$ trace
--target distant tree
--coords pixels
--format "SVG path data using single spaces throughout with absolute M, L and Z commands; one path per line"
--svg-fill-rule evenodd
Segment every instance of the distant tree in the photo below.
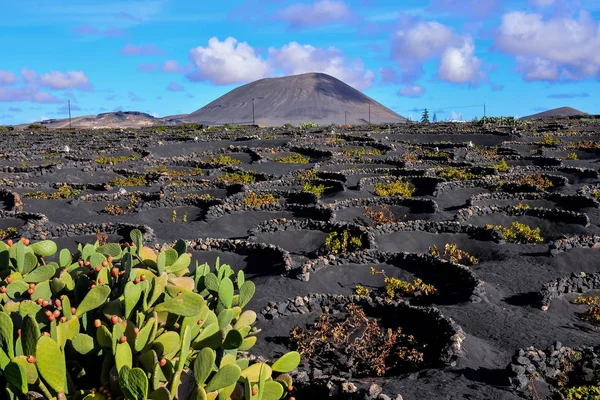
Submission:
M 422 123 L 429 123 L 429 114 L 427 109 L 424 109 L 421 120 Z
M 437 116 L 435 112 L 434 112 L 432 120 L 432 122 L 435 122 L 433 123 L 437 122 Z

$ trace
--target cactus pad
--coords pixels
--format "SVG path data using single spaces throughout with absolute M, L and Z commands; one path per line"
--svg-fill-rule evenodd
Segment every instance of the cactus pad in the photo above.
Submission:
M 146 400 L 148 392 L 148 380 L 144 371 L 139 368 L 130 368 L 125 366 L 119 371 L 118 380 L 119 386 L 127 400 Z
M 240 376 L 241 372 L 240 368 L 236 365 L 227 365 L 222 368 L 211 378 L 206 387 L 206 391 L 210 392 L 228 387 L 236 383 Z
M 39 373 L 46 383 L 55 391 L 62 394 L 65 390 L 67 385 L 66 378 L 66 365 L 64 356 L 58 344 L 52 339 L 46 336 L 41 336 L 38 340 L 36 348 L 36 362 Z
M 110 294 L 111 288 L 108 286 L 96 286 L 89 291 L 83 299 L 79 305 L 76 311 L 76 316 L 81 316 L 89 311 L 90 311 L 99 307 L 106 302 Z

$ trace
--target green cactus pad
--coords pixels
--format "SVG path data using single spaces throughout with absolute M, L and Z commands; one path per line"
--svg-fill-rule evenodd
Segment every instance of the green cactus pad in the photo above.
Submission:
M 69 340 L 79 333 L 80 328 L 79 319 L 76 317 L 70 319 L 65 322 L 60 322 L 57 327 L 58 340 L 58 344 L 63 348 L 67 340 Z
M 65 268 L 71 264 L 72 260 L 71 254 L 69 250 L 65 248 L 60 251 L 59 256 L 59 263 L 60 267 Z
M 172 400 L 172 397 L 170 393 L 167 388 L 163 387 L 159 387 L 149 395 L 152 400 Z
M 179 258 L 180 254 L 174 249 L 168 249 L 160 253 L 165 255 L 165 267 L 170 266 Z M 184 251 L 182 254 L 185 253 Z
M 98 253 L 93 253 L 89 258 L 90 265 L 92 268 L 101 267 L 103 262 L 107 261 L 106 257 L 102 254 Z
M 152 372 L 154 370 L 154 366 L 158 364 L 159 361 L 155 351 L 154 350 L 150 350 L 144 353 L 143 353 L 138 356 L 138 361 L 141 366 L 148 372 Z
M 27 381 L 27 383 L 32 385 L 36 383 L 39 378 L 36 366 L 34 363 L 29 363 L 26 356 L 22 355 L 22 356 L 15 357 L 12 361 L 20 365 L 24 368 Z
M 228 387 L 236 383 L 240 376 L 241 372 L 240 368 L 236 365 L 227 365 L 222 368 L 218 370 L 216 374 L 211 378 L 206 387 L 206 391 L 210 392 Z
M 129 345 L 126 341 L 125 343 L 119 343 L 116 345 L 115 358 L 115 362 L 117 371 L 120 371 L 123 367 L 127 367 L 132 368 L 132 353 Z
M 148 380 L 144 371 L 139 368 L 130 368 L 125 366 L 119 370 L 118 379 L 119 387 L 127 400 L 146 400 L 148 392 Z
M 226 350 L 231 350 L 239 348 L 243 342 L 244 339 L 239 331 L 232 329 L 227 334 L 224 341 L 223 342 L 223 348 Z
M 232 306 L 234 290 L 233 282 L 228 278 L 224 278 L 219 285 L 218 294 L 219 300 L 223 305 L 223 306 L 227 308 L 231 308 Z
M 125 285 L 124 298 L 125 318 L 130 318 L 135 308 L 139 301 L 142 294 L 142 289 L 140 285 L 130 281 Z
M 96 339 L 99 345 L 103 348 L 112 348 L 112 333 L 110 332 L 106 326 L 102 325 L 96 331 Z
M 201 387 L 195 387 L 191 394 L 190 399 L 188 400 L 208 400 L 208 397 L 206 392 L 203 387 L 199 386 Z
M 180 337 L 178 333 L 174 331 L 167 331 L 155 339 L 152 345 L 152 347 L 157 353 L 159 357 L 164 357 L 168 359 L 172 358 L 176 354 L 179 349 Z
M 176 273 L 180 271 L 184 270 L 188 268 L 191 262 L 191 258 L 190 257 L 187 253 L 184 253 L 180 255 L 179 256 L 175 262 L 169 266 L 164 269 L 168 273 Z
M 16 389 L 22 394 L 26 394 L 28 391 L 28 386 L 26 373 L 24 367 L 18 363 L 10 361 L 6 366 L 2 372 L 7 382 L 8 382 Z
M 108 243 L 107 245 L 101 246 L 96 249 L 96 252 L 102 254 L 107 257 L 109 256 L 116 260 L 120 259 L 122 255 L 122 251 L 121 246 L 117 243 Z
M 55 267 L 49 264 L 48 265 L 44 265 L 38 268 L 27 274 L 24 278 L 25 282 L 32 283 L 37 283 L 48 280 L 53 277 L 56 272 Z
M 50 286 L 51 292 L 55 295 L 60 293 L 65 289 L 66 285 L 64 281 L 58 278 L 53 278 L 50 282 Z
M 16 280 L 6 286 L 7 291 L 6 293 L 9 298 L 13 299 L 25 297 L 27 290 L 29 289 L 29 285 L 25 281 L 21 280 Z
M 241 270 L 239 270 L 237 276 L 237 286 L 239 290 L 243 285 L 245 282 L 245 275 L 243 271 Z
M 216 359 L 216 355 L 215 351 L 209 348 L 203 348 L 197 355 L 196 359 L 194 360 L 193 367 L 194 377 L 197 385 L 200 386 L 204 384 L 206 380 L 213 370 L 213 367 Z
M 135 251 L 139 256 L 139 253 L 142 247 L 142 244 L 143 236 L 140 230 L 136 229 L 135 229 L 130 232 L 130 237 L 132 241 L 135 245 Z
M 288 387 L 293 385 L 293 381 L 292 377 L 288 374 L 286 374 L 284 373 L 277 376 L 276 381 L 280 381 L 285 388 L 289 388 Z
M 254 295 L 255 291 L 255 287 L 254 283 L 250 281 L 246 281 L 240 288 L 239 293 L 239 305 L 241 308 L 245 307 L 252 298 Z
M 30 315 L 36 318 L 41 318 L 44 313 L 41 313 L 42 307 L 36 303 L 30 300 L 24 300 L 18 303 L 15 303 L 19 305 L 18 312 L 21 317 L 25 318 L 25 316 Z M 37 342 L 37 337 L 36 340 Z
M 151 333 L 156 329 L 155 322 L 156 321 L 152 316 L 146 323 L 146 324 L 139 332 L 135 339 L 135 352 L 143 351 L 142 350 L 148 344 Z
M 52 296 L 52 291 L 50 287 L 50 282 L 48 281 L 42 281 L 37 284 L 31 297 L 32 298 L 36 299 L 41 297 L 42 299 L 46 300 L 50 300 Z
M 181 316 L 191 316 L 195 315 L 205 302 L 203 297 L 196 293 L 190 292 L 182 292 L 180 295 L 156 306 L 155 309 L 156 312 L 167 312 Z
M 212 273 L 209 273 L 204 276 L 204 282 L 205 286 L 208 290 L 216 293 L 219 289 L 219 284 L 217 276 Z
M 181 338 L 179 361 L 177 367 L 177 371 L 182 371 L 188 358 L 190 353 L 191 335 L 191 327 L 186 327 L 183 334 Z
M 234 326 L 234 329 L 238 329 L 251 326 L 256 320 L 257 316 L 256 312 L 255 312 L 251 310 L 245 310 L 239 317 L 236 322 Z
M 273 370 L 269 366 L 263 363 L 256 363 L 243 370 L 241 373 L 242 377 L 247 379 L 251 382 L 258 382 L 259 380 L 262 367 L 264 366 L 267 379 L 271 376 Z
M 168 276 L 165 272 L 152 281 L 152 294 L 148 302 L 149 307 L 153 305 L 156 300 L 163 294 L 167 284 L 168 280 Z
M 70 291 L 74 289 L 75 285 L 75 283 L 72 277 L 69 272 L 65 272 L 60 274 L 59 278 L 64 284 L 67 290 Z
M 79 354 L 86 355 L 90 353 L 94 350 L 95 346 L 94 339 L 90 336 L 86 334 L 79 333 L 74 336 L 71 340 L 73 347 Z
M 37 242 L 30 245 L 30 248 L 37 254 L 42 256 L 47 257 L 54 255 L 57 251 L 57 246 L 54 241 L 48 240 L 42 240 L 44 241 Z
M 21 326 L 21 342 L 22 346 L 23 354 L 27 356 L 35 354 L 36 349 L 36 345 L 41 334 L 39 326 L 34 317 L 35 314 L 29 314 L 24 317 L 23 322 Z
M 33 270 L 35 269 L 35 268 L 38 264 L 38 260 L 36 256 L 32 253 L 25 253 L 23 262 L 22 267 L 20 271 L 23 274 L 27 274 Z
M 174 250 L 179 254 L 177 255 L 181 255 L 187 252 L 187 244 L 184 240 L 180 239 L 178 239 L 173 249 Z
M 111 288 L 108 286 L 96 286 L 90 290 L 81 302 L 77 308 L 76 313 L 77 316 L 81 316 L 89 311 L 93 310 L 99 307 L 106 302 L 110 294 Z
M 36 360 L 37 368 L 41 376 L 48 385 L 55 391 L 59 393 L 64 393 L 67 385 L 66 376 L 66 365 L 64 356 L 58 344 L 52 339 L 46 336 L 41 336 L 38 340 L 36 348 Z
M 284 388 L 280 383 L 273 381 L 267 381 L 264 385 L 262 396 L 262 400 L 278 400 L 282 398 L 284 393 Z
M 218 317 L 219 329 L 225 329 L 231 323 L 233 316 L 233 311 L 229 309 L 224 309 L 219 313 Z
M 0 347 L 11 360 L 14 356 L 13 328 L 14 330 L 13 322 L 9 315 L 4 312 L 0 312 Z
M 282 356 L 271 366 L 274 371 L 281 373 L 287 373 L 292 371 L 297 368 L 300 363 L 301 357 L 299 353 L 295 351 L 292 351 L 287 353 Z

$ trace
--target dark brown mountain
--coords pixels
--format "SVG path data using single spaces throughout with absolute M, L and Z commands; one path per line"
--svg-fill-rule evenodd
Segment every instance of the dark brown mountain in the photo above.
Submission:
M 253 123 L 253 98 L 254 100 L 254 122 L 259 125 L 278 126 L 288 123 L 297 124 L 304 122 L 313 122 L 321 125 L 334 124 L 363 124 L 369 122 L 369 104 L 371 123 L 387 123 L 406 122 L 405 118 L 334 77 L 320 73 L 308 73 L 306 74 L 276 78 L 266 78 L 238 87 L 185 117 L 187 121 L 206 124 L 241 123 Z
M 521 120 L 542 119 L 562 118 L 580 116 L 587 116 L 588 114 L 570 107 L 560 107 L 535 114 L 527 116 L 520 118 Z

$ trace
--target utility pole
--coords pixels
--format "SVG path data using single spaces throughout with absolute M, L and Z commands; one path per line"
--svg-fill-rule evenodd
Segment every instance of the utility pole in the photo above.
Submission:
M 69 129 L 72 129 L 71 114 L 70 104 L 70 100 L 68 100 L 68 105 L 69 121 Z
M 371 105 L 369 102 L 369 126 L 371 123 Z
M 255 107 L 254 100 L 256 99 L 252 98 L 252 111 L 253 125 L 255 125 Z
M 484 102 L 484 119 L 486 116 L 486 105 Z
M 347 125 L 347 111 L 345 111 L 345 120 L 344 125 Z

